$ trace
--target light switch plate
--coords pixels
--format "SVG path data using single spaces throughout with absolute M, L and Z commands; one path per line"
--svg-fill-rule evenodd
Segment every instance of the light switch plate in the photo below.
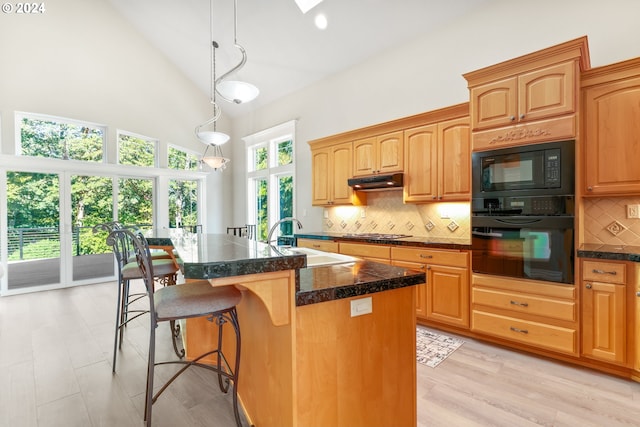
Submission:
M 354 317 L 366 314 L 372 313 L 372 297 L 360 298 L 362 299 L 353 300 L 350 302 L 351 310 L 351 317 Z

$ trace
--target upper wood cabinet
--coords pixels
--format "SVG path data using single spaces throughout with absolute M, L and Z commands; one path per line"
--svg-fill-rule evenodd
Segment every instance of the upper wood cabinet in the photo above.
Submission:
M 469 121 L 468 117 L 460 118 L 406 130 L 404 134 L 405 157 L 404 202 L 421 202 L 471 200 L 471 147 Z
M 476 130 L 507 126 L 512 124 L 531 121 L 575 112 L 576 96 L 576 67 L 574 61 L 569 61 L 498 81 L 481 85 L 471 88 L 470 95 L 473 106 L 472 127 Z
M 357 140 L 353 143 L 354 156 L 353 169 L 353 176 L 362 176 L 382 173 L 403 172 L 403 137 L 402 130 L 390 133 Z
M 583 96 L 582 100 L 584 131 L 582 138 L 584 149 L 583 154 L 584 164 L 583 170 L 584 196 L 618 195 L 640 195 L 640 168 L 637 163 L 640 158 L 640 125 L 638 119 L 640 115 L 640 58 L 591 70 L 583 75 Z
M 470 110 L 473 150 L 483 150 L 503 146 L 510 146 L 575 138 L 577 133 L 575 115 L 578 99 L 580 70 L 589 69 L 589 57 L 586 37 L 577 39 L 479 70 L 465 74 L 470 91 Z
M 348 186 L 347 181 L 352 175 L 352 143 L 343 143 L 325 147 L 312 149 L 311 157 L 312 161 L 312 205 L 338 205 L 353 204 L 357 205 L 365 203 L 364 196 L 355 192 Z

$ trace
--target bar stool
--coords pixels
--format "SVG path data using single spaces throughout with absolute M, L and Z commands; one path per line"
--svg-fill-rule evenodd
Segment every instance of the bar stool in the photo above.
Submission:
M 150 334 L 145 407 L 145 420 L 147 426 L 151 426 L 153 404 L 172 382 L 183 372 L 191 366 L 197 366 L 217 372 L 219 389 L 226 394 L 232 382 L 233 404 L 234 415 L 238 427 L 242 426 L 238 408 L 237 389 L 240 359 L 241 337 L 236 308 L 241 299 L 241 292 L 233 286 L 212 287 L 207 280 L 190 281 L 179 285 L 159 289 L 154 292 L 154 266 L 152 262 L 147 241 L 141 233 L 133 233 L 126 229 L 118 229 L 111 232 L 108 239 L 113 242 L 123 239 L 129 240 L 134 247 L 138 265 L 142 273 L 150 303 Z M 155 331 L 160 322 L 181 320 L 196 317 L 205 317 L 218 325 L 218 347 L 190 361 L 180 360 L 155 362 Z M 222 351 L 222 343 L 223 325 L 229 322 L 235 333 L 236 340 L 235 365 L 231 367 Z M 155 365 L 180 364 L 184 365 L 153 396 Z M 212 366 L 199 362 L 202 358 L 216 353 L 216 365 Z
M 246 227 L 244 226 L 242 227 L 228 227 L 226 228 L 227 232 L 227 234 L 231 234 L 238 237 L 243 237 L 246 233 Z
M 117 353 L 122 345 L 124 331 L 129 322 L 149 312 L 147 309 L 129 308 L 135 302 L 147 296 L 147 292 L 130 293 L 130 281 L 138 279 L 143 279 L 143 275 L 138 266 L 130 241 L 123 238 L 106 241 L 112 248 L 118 269 L 118 292 L 114 339 L 112 373 L 116 371 Z M 153 260 L 155 279 L 164 286 L 175 285 L 179 269 L 173 259 L 167 254 L 158 253 Z M 96 225 L 92 228 L 94 233 L 105 231 L 110 233 L 115 230 L 126 229 L 123 225 L 115 221 Z M 172 322 L 174 352 L 179 358 L 185 355 L 184 349 L 178 349 L 177 341 L 180 334 L 179 327 Z

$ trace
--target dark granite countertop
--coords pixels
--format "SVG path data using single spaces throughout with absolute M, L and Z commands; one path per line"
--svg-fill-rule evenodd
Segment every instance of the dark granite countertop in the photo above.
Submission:
M 590 244 L 582 244 L 578 250 L 578 257 L 626 261 L 640 262 L 640 246 L 618 245 Z
M 326 240 L 338 240 L 342 242 L 357 242 L 366 243 L 385 244 L 401 246 L 409 246 L 429 248 L 451 249 L 462 250 L 471 250 L 471 244 L 469 240 L 456 238 L 433 238 L 422 236 L 416 236 L 393 239 L 362 237 L 345 237 L 345 233 L 312 232 L 306 233 L 295 233 L 294 238 L 300 238 Z
M 307 268 L 306 255 L 284 250 L 256 241 L 224 234 L 176 234 L 169 236 L 168 232 L 161 232 L 153 237 L 147 237 L 150 245 L 169 246 L 173 244 L 183 261 L 183 273 L 186 279 L 208 279 L 296 269 L 296 306 L 305 305 L 377 292 L 424 283 L 426 278 L 423 272 L 362 260 L 341 264 Z

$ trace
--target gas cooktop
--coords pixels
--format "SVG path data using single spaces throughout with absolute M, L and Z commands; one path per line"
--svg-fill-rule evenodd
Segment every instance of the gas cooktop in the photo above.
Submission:
M 408 237 L 412 237 L 411 235 L 401 234 L 395 234 L 373 233 L 355 233 L 353 234 L 346 234 L 341 237 L 345 238 L 349 238 L 372 239 L 376 239 L 380 240 L 391 239 L 389 240 L 404 238 Z

